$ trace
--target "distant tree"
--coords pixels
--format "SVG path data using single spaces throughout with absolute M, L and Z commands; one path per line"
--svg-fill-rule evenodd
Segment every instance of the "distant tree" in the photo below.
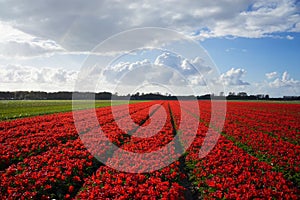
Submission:
M 237 95 L 237 96 L 244 97 L 248 96 L 246 92 L 239 92 Z
M 258 94 L 256 95 L 257 99 L 261 99 L 265 98 L 265 95 L 263 94 Z

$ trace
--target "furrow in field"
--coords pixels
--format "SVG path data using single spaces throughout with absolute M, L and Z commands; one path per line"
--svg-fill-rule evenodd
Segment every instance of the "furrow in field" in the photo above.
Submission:
M 63 143 L 69 140 L 73 140 L 78 138 L 78 134 L 73 121 L 70 117 L 58 117 L 62 119 L 57 124 L 57 121 L 52 121 L 52 126 L 51 123 L 46 123 L 52 127 L 50 127 L 39 124 L 40 126 L 35 127 L 34 131 L 35 133 L 30 134 L 22 135 L 22 130 L 20 130 L 22 136 L 18 137 L 14 137 L 6 138 L 6 140 L 2 141 L 0 149 L 1 153 L 0 171 L 6 168 L 13 163 L 17 163 L 21 161 L 25 158 L 30 156 L 37 155 Z M 120 121 L 127 114 L 126 109 L 122 108 L 116 112 L 118 115 L 115 120 L 110 111 L 112 110 L 106 108 L 102 108 L 97 110 L 99 124 L 102 126 L 108 123 L 110 123 L 116 120 Z M 86 120 L 87 122 L 84 128 L 82 129 L 80 135 L 96 128 L 89 123 L 88 122 L 91 118 L 88 113 L 82 112 L 82 119 Z M 137 105 L 129 111 L 133 114 L 139 111 L 145 109 L 147 110 L 152 104 L 147 102 L 146 105 Z M 47 120 L 46 116 L 44 120 Z
M 293 183 L 285 179 L 282 173 L 274 171 L 273 167 L 267 163 L 259 161 L 257 158 L 250 155 L 245 151 L 238 147 L 231 141 L 222 136 L 218 139 L 216 134 L 206 135 L 208 129 L 207 124 L 197 118 L 184 110 L 185 111 L 181 115 L 186 117 L 190 116 L 190 124 L 182 124 L 182 126 L 194 126 L 194 124 L 199 124 L 197 135 L 187 153 L 186 162 L 189 172 L 189 176 L 191 180 L 203 196 L 204 199 L 214 198 L 223 199 L 234 199 L 271 198 L 281 198 L 296 199 L 299 194 L 299 190 L 293 184 Z M 205 152 L 206 148 L 202 149 L 201 148 L 206 137 L 206 145 L 213 144 L 217 139 L 217 143 L 213 149 L 209 152 Z M 180 119 L 179 108 L 173 105 L 172 109 L 175 118 Z M 193 136 L 193 134 L 188 132 L 184 132 L 182 138 L 187 139 Z M 200 159 L 198 153 L 204 154 L 209 153 L 204 158 Z M 188 129 L 188 127 L 179 127 L 179 129 Z
M 298 156 L 300 153 L 300 146 L 282 140 L 271 136 L 259 130 L 256 130 L 252 128 L 251 124 L 237 123 L 232 119 L 231 113 L 228 113 L 226 117 L 227 118 L 225 122 L 224 127 L 222 134 L 228 139 L 232 140 L 235 144 L 242 148 L 249 153 L 263 161 L 267 162 L 272 165 L 274 170 L 282 172 L 286 178 L 292 181 L 297 185 L 299 185 L 300 175 L 300 157 Z M 209 114 L 204 114 L 208 109 L 202 106 L 202 113 L 200 113 L 200 120 L 204 122 L 208 125 L 210 118 Z M 195 116 L 199 116 L 199 114 L 195 113 L 187 107 L 184 107 Z M 278 124 L 274 124 L 274 126 L 278 126 Z M 239 119 L 238 117 L 235 118 Z
M 180 171 L 185 175 L 180 181 L 181 185 L 183 185 L 185 189 L 186 189 L 184 195 L 186 200 L 187 199 L 192 199 L 194 200 L 199 199 L 203 199 L 202 195 L 192 182 L 188 168 L 186 164 L 186 160 L 185 145 L 189 138 L 185 138 L 184 135 L 189 133 L 189 132 L 194 130 L 198 123 L 192 125 L 193 127 L 185 125 L 185 129 L 183 129 L 179 130 L 180 124 L 186 124 L 189 120 L 184 120 L 191 116 L 183 115 L 181 115 L 181 111 L 177 108 L 180 106 L 176 103 L 172 102 L 168 104 L 170 112 L 171 118 L 172 123 L 174 131 L 174 135 L 178 135 L 179 136 L 179 140 L 175 141 L 177 142 L 176 146 L 181 148 L 178 150 L 181 155 L 179 159 L 178 160 L 180 164 L 179 165 Z M 183 119 L 182 123 L 180 123 L 181 121 Z
M 292 144 L 285 142 L 279 141 L 265 134 L 259 132 L 257 133 L 252 131 L 248 128 L 238 129 L 232 127 L 225 129 L 222 133 L 223 136 L 232 141 L 238 146 L 250 154 L 256 157 L 261 161 L 266 162 L 272 166 L 273 171 L 278 171 L 283 173 L 285 178 L 291 181 L 296 185 L 299 185 L 299 168 L 296 166 L 299 166 L 299 157 L 295 154 L 295 150 L 290 149 Z M 184 108 L 195 117 L 199 118 L 201 122 L 208 126 L 207 117 L 203 112 L 200 119 L 199 114 L 195 113 L 187 107 Z M 299 149 L 297 146 L 293 145 L 296 149 L 296 153 Z M 291 151 L 292 151 L 290 155 L 285 155 Z M 230 133 L 231 134 L 227 134 L 226 131 Z M 286 147 L 289 146 L 289 148 Z
M 74 196 L 83 183 L 83 179 L 89 176 L 102 164 L 94 158 L 85 147 L 87 145 L 99 156 L 103 156 L 100 154 L 107 154 L 111 150 L 109 145 L 106 145 L 108 140 L 101 140 L 101 133 L 92 131 L 82 135 L 83 139 L 86 143 L 82 144 L 82 140 L 78 139 L 68 141 L 64 144 L 54 147 L 39 155 L 26 158 L 21 162 L 12 165 L 7 169 L 1 173 L 1 192 L 0 196 L 2 199 L 11 198 L 49 198 L 59 198 L 57 199 L 68 198 Z M 102 130 L 112 142 L 118 143 L 121 136 L 127 134 L 116 128 L 116 122 L 114 121 L 104 125 Z M 147 118 L 149 113 L 149 107 L 147 107 L 145 111 L 141 111 L 145 118 Z M 131 116 L 141 115 L 137 112 Z M 113 132 L 109 127 L 115 127 Z M 118 138 L 114 136 L 118 134 Z M 155 104 L 155 102 L 150 104 L 151 105 Z M 131 121 L 128 117 L 127 119 Z
M 138 174 L 121 172 L 112 169 L 106 166 L 102 166 L 90 177 L 86 179 L 85 183 L 75 198 L 80 199 L 92 198 L 103 199 L 107 198 L 112 199 L 144 199 L 148 198 L 159 199 L 184 199 L 184 193 L 183 195 L 184 188 L 179 184 L 180 179 L 184 178 L 184 174 L 180 172 L 179 163 L 180 162 L 176 161 L 168 166 L 153 172 Z M 158 152 L 160 159 L 144 153 L 149 152 L 156 151 L 172 141 L 174 134 L 174 130 L 171 122 L 170 113 L 166 104 L 165 104 L 156 111 L 151 118 L 146 121 L 144 125 L 147 125 L 147 132 L 142 128 L 137 129 L 134 133 L 135 136 L 131 136 L 130 139 L 123 143 L 124 144 L 120 147 L 125 150 L 137 153 L 136 156 L 130 158 L 125 155 L 116 154 L 107 161 L 112 165 L 116 165 L 125 169 L 143 172 L 145 170 L 150 170 L 149 167 L 165 165 L 172 155 L 176 156 L 175 146 L 171 143 L 170 147 Z M 137 136 L 143 136 L 154 133 L 154 136 L 146 138 L 140 138 Z M 143 166 L 132 165 L 132 162 L 143 163 Z M 161 130 L 160 131 L 161 120 L 165 121 Z M 164 114 L 167 114 L 166 119 L 164 118 Z
M 74 124 L 73 112 L 69 112 L 67 113 L 59 113 L 48 115 L 34 117 L 19 119 L 7 122 L 0 122 L 0 142 L 4 142 L 7 138 L 19 137 L 37 133 L 40 131 L 48 131 L 53 128 L 63 126 L 67 123 Z M 101 108 L 95 109 L 97 116 L 105 116 L 107 115 L 112 116 L 112 112 L 111 107 L 105 107 Z M 79 121 L 83 121 L 85 117 L 89 117 L 90 113 L 94 112 L 94 110 L 90 110 L 88 109 L 86 110 L 73 111 L 79 115 L 83 115 Z M 118 118 L 119 113 L 126 111 L 127 105 L 114 106 L 114 113 L 117 114 L 116 118 Z M 129 107 L 130 113 L 132 110 L 148 104 L 135 104 L 137 105 L 130 104 Z M 99 124 L 108 122 L 104 119 L 99 120 Z M 109 118 L 108 121 L 111 119 L 113 118 Z

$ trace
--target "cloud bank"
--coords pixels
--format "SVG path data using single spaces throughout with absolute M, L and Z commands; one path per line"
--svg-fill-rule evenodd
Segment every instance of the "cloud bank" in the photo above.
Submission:
M 54 91 L 58 90 L 65 91 L 65 90 L 72 91 L 74 87 L 74 83 L 77 77 L 78 73 L 77 71 L 70 71 L 60 68 L 38 68 L 30 66 L 7 65 L 7 66 L 0 67 L 0 84 L 1 82 L 0 90 L 4 91 L 17 90 L 28 90 L 41 90 Z
M 134 2 L 127 0 L 122 1 L 114 0 L 110 1 L 106 0 L 100 1 L 92 0 L 88 2 L 76 0 L 70 0 L 64 1 L 54 0 L 47 4 L 42 1 L 36 0 L 32 0 L 30 4 L 25 1 L 10 0 L 12 1 L 0 1 L 0 21 L 4 22 L 16 29 L 28 34 L 41 38 L 47 38 L 58 43 L 68 50 L 89 50 L 100 42 L 114 34 L 133 28 L 146 27 L 159 27 L 170 28 L 192 36 L 197 39 L 202 39 L 214 37 L 243 37 L 247 38 L 278 37 L 278 33 L 287 32 L 300 32 L 299 2 L 294 0 L 234 0 L 230 1 L 226 0 L 212 1 L 180 1 L 170 0 L 162 3 L 148 0 L 143 0 L 138 2 Z M 286 39 L 292 39 L 290 36 Z

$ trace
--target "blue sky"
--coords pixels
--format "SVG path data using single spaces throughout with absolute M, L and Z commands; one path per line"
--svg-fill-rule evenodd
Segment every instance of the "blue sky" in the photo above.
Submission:
M 280 34 L 281 38 L 280 39 L 276 38 L 237 38 L 229 40 L 227 39 L 208 39 L 200 43 L 207 50 L 221 71 L 226 71 L 232 68 L 237 68 L 242 67 L 247 69 L 247 80 L 255 81 L 259 81 L 265 78 L 265 73 L 268 73 L 272 71 L 281 72 L 288 71 L 295 78 L 300 77 L 300 65 L 299 61 L 300 49 L 300 33 L 288 33 L 284 34 Z M 293 36 L 292 40 L 285 39 L 288 36 Z
M 179 1 L 171 0 L 163 2 L 156 2 L 148 0 L 136 1 L 100 1 L 92 0 L 88 2 L 68 0 L 64 1 L 54 0 L 50 2 L 44 1 L 32 0 L 30 4 L 25 1 L 0 1 L 0 91 L 31 90 L 56 91 L 72 91 L 80 73 L 84 67 L 99 66 L 103 69 L 91 70 L 101 79 L 98 91 L 110 91 L 114 93 L 115 83 L 103 74 L 109 72 L 109 77 L 119 77 L 120 74 L 130 76 L 125 80 L 132 80 L 137 77 L 144 77 L 134 84 L 142 86 L 144 81 L 149 85 L 149 80 L 165 83 L 165 88 L 180 81 L 177 72 L 184 76 L 188 82 L 189 87 L 197 88 L 197 93 L 202 94 L 207 92 L 205 81 L 215 84 L 223 84 L 226 94 L 230 91 L 237 92 L 244 91 L 250 94 L 264 93 L 275 97 L 286 95 L 300 95 L 300 66 L 299 62 L 300 42 L 300 2 L 295 0 L 259 0 Z M 175 35 L 161 35 L 159 40 L 147 41 L 147 33 L 138 35 L 128 34 L 117 42 L 107 46 L 107 52 L 98 52 L 93 49 L 102 42 L 125 31 L 146 27 L 156 27 L 170 29 L 200 44 L 208 53 L 216 66 L 209 62 L 203 52 L 196 52 L 191 47 L 189 59 L 179 55 L 167 54 L 163 51 L 149 51 L 143 54 L 127 55 L 108 70 L 97 61 L 101 60 L 105 63 L 129 52 L 122 51 L 134 43 L 145 41 L 144 47 L 172 48 L 171 44 L 167 45 L 165 41 L 174 42 L 173 46 L 177 44 Z M 132 93 L 137 90 L 128 84 L 128 88 L 122 88 L 118 93 Z M 200 70 L 201 75 L 188 68 L 193 65 Z M 151 87 L 146 88 L 140 87 L 141 92 L 152 92 Z M 97 63 L 85 63 L 88 58 Z M 164 65 L 170 65 L 167 71 Z M 190 49 L 190 45 L 182 48 Z M 163 87 L 160 92 L 165 93 Z

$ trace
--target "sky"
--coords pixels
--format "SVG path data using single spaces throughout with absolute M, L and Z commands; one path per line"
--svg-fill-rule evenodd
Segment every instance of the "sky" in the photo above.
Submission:
M 292 0 L 259 0 L 181 1 L 170 0 L 157 2 L 148 0 L 135 1 L 123 0 L 83 1 L 77 0 L 53 1 L 30 0 L 32 1 L 0 0 L 0 91 L 15 91 L 19 90 L 40 91 L 61 91 L 88 90 L 117 92 L 121 94 L 140 92 L 157 92 L 175 94 L 198 94 L 225 92 L 246 92 L 250 94 L 268 94 L 273 97 L 292 95 L 300 96 L 300 64 L 299 60 L 300 46 L 300 1 Z

